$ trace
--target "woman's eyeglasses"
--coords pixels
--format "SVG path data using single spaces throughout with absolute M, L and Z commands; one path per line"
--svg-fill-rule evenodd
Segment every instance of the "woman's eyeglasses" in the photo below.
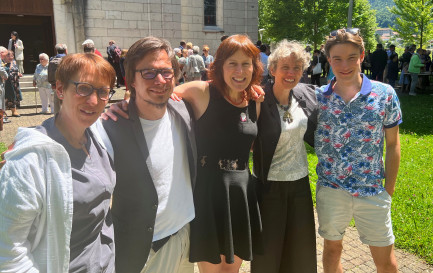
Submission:
M 151 80 L 154 79 L 159 73 L 165 79 L 169 80 L 173 78 L 174 74 L 174 70 L 171 68 L 165 68 L 163 69 L 144 69 L 134 71 L 140 73 L 142 78 L 147 80 Z
M 337 36 L 339 31 L 343 31 L 349 33 L 353 35 L 358 35 L 360 31 L 359 28 L 348 28 L 344 29 L 341 29 L 335 30 L 330 33 L 330 36 L 333 37 Z
M 85 97 L 90 95 L 95 91 L 97 92 L 98 96 L 101 100 L 106 101 L 110 99 L 114 94 L 115 90 L 108 88 L 100 87 L 102 88 L 96 88 L 92 85 L 88 83 L 82 82 L 78 82 L 70 81 L 70 83 L 74 84 L 76 88 L 75 89 L 76 93 L 81 96 Z

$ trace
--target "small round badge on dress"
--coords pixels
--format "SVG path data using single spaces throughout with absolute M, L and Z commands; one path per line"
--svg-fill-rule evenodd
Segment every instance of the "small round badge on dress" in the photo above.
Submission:
M 245 113 L 243 111 L 240 115 L 240 118 L 241 122 L 246 122 L 247 121 L 247 117 Z

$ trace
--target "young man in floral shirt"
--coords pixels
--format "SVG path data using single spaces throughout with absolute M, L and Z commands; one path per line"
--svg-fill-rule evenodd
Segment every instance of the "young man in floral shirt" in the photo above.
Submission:
M 386 84 L 370 80 L 361 73 L 361 64 L 364 58 L 364 45 L 358 29 L 344 29 L 332 32 L 325 46 L 326 55 L 335 75 L 331 83 L 316 90 L 319 106 L 318 125 L 315 137 L 315 149 L 318 157 L 317 208 L 319 223 L 319 233 L 324 239 L 323 266 L 325 272 L 343 272 L 340 260 L 343 246 L 342 241 L 345 231 L 353 216 L 362 242 L 369 245 L 378 272 L 397 272 L 397 264 L 394 253 L 394 238 L 391 221 L 390 208 L 400 161 L 399 125 L 402 121 L 401 111 L 397 95 L 392 87 Z M 383 155 L 384 141 L 386 145 L 385 169 Z

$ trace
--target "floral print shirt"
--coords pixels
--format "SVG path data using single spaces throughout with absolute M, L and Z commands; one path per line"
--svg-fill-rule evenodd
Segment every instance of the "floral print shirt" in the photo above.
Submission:
M 340 96 L 334 93 L 332 87 L 333 81 L 328 85 L 316 89 L 316 94 L 319 105 L 318 124 L 315 136 L 315 150 L 319 160 L 316 169 L 318 177 L 318 185 L 344 190 L 356 197 L 369 196 L 375 195 L 383 191 L 384 167 L 383 157 L 384 141 L 384 129 L 399 125 L 402 121 L 402 114 L 399 101 L 395 91 L 391 86 L 383 83 L 369 80 L 365 75 L 361 74 L 363 80 L 361 89 L 350 102 L 346 103 Z

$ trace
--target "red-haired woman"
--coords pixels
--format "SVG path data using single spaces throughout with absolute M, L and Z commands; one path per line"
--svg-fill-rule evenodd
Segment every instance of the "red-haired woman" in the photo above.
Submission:
M 255 189 L 251 179 L 248 162 L 251 145 L 257 134 L 257 120 L 260 110 L 260 104 L 252 100 L 253 92 L 252 85 L 259 85 L 262 72 L 259 51 L 246 35 L 232 35 L 219 46 L 209 72 L 210 82 L 193 82 L 184 84 L 175 88 L 174 93 L 189 102 L 192 107 L 196 123 L 196 135 L 198 155 L 198 167 L 197 182 L 194 192 L 194 198 L 196 217 L 191 223 L 191 237 L 190 262 L 198 262 L 200 272 L 238 272 L 243 260 L 251 260 L 253 250 L 260 252 L 260 236 L 261 224 Z

